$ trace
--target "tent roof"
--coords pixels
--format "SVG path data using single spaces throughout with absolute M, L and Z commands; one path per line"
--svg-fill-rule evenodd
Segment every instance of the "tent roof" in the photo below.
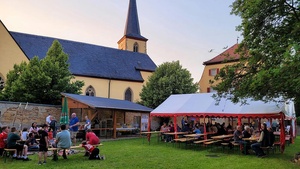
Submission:
M 235 117 L 239 116 L 244 117 L 279 117 L 281 113 L 288 115 L 288 107 L 294 104 L 287 104 L 284 102 L 271 102 L 255 101 L 252 99 L 247 99 L 246 104 L 236 103 L 231 102 L 228 98 L 222 98 L 218 101 L 212 97 L 214 93 L 201 93 L 199 94 L 186 94 L 172 95 L 168 98 L 160 105 L 149 114 L 152 116 L 199 116 L 224 117 Z
M 136 103 L 131 102 L 126 100 L 122 100 L 106 98 L 99 97 L 87 96 L 74 94 L 64 93 L 60 93 L 64 96 L 72 99 L 87 105 L 93 108 L 101 108 L 110 109 L 125 110 L 130 111 L 147 112 L 151 112 L 152 110 L 152 109 L 141 105 Z

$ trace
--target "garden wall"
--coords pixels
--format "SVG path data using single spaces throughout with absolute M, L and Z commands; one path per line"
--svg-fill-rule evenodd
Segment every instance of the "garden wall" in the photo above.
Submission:
M 25 127 L 30 128 L 31 124 L 35 122 L 39 125 L 43 124 L 47 121 L 45 121 L 46 117 L 50 114 L 55 117 L 58 122 L 60 117 L 61 111 L 61 105 L 57 105 L 55 106 L 53 105 L 37 104 L 14 102 L 8 102 L 0 101 L 0 126 L 5 125 L 12 126 L 10 127 L 14 126 L 19 130 L 20 130 Z

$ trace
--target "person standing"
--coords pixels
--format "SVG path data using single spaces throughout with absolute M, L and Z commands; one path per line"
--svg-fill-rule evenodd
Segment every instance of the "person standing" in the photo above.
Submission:
M 85 116 L 85 120 L 86 120 L 84 127 L 84 130 L 87 131 L 89 129 L 91 129 L 91 120 L 89 120 L 88 116 Z
M 51 120 L 50 125 L 51 130 L 52 129 L 54 139 L 56 136 L 57 130 L 56 125 L 57 121 L 56 121 L 54 116 L 51 116 L 50 119 Z
M 44 156 L 44 160 L 43 164 L 46 164 L 47 159 L 48 143 L 48 124 L 44 124 L 43 126 L 43 130 L 39 131 L 40 133 L 39 149 L 39 160 L 38 164 L 40 165 L 42 164 L 41 159 L 42 161 L 42 156 Z
M 69 125 L 69 128 L 71 136 L 71 140 L 73 141 L 73 145 L 76 145 L 76 136 L 78 132 L 78 127 L 80 124 L 79 125 L 79 120 L 77 116 L 76 118 L 76 113 L 72 113 Z
M 46 118 L 46 124 L 50 125 L 51 119 L 50 120 L 51 116 L 49 113 L 48 116 Z

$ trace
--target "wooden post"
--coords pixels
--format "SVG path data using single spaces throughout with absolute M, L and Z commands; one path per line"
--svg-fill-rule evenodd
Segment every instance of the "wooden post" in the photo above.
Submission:
M 116 116 L 117 118 L 115 110 L 113 110 L 113 138 L 116 139 L 117 138 L 117 134 L 116 127 L 117 122 L 115 121 L 117 120 Z

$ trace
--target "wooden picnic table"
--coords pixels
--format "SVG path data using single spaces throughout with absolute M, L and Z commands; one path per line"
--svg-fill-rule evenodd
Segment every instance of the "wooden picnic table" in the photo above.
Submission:
M 203 136 L 208 134 L 200 133 L 202 134 L 193 134 L 183 135 L 186 137 L 198 137 Z
M 260 138 L 257 137 L 251 137 L 247 138 L 241 138 L 246 141 L 252 141 L 250 142 L 256 141 Z
M 169 135 L 184 135 L 189 133 L 187 132 L 166 132 L 162 134 Z
M 227 135 L 223 135 L 213 136 L 210 138 L 217 140 L 222 140 L 228 138 L 230 138 L 234 136 L 233 134 L 229 134 Z

